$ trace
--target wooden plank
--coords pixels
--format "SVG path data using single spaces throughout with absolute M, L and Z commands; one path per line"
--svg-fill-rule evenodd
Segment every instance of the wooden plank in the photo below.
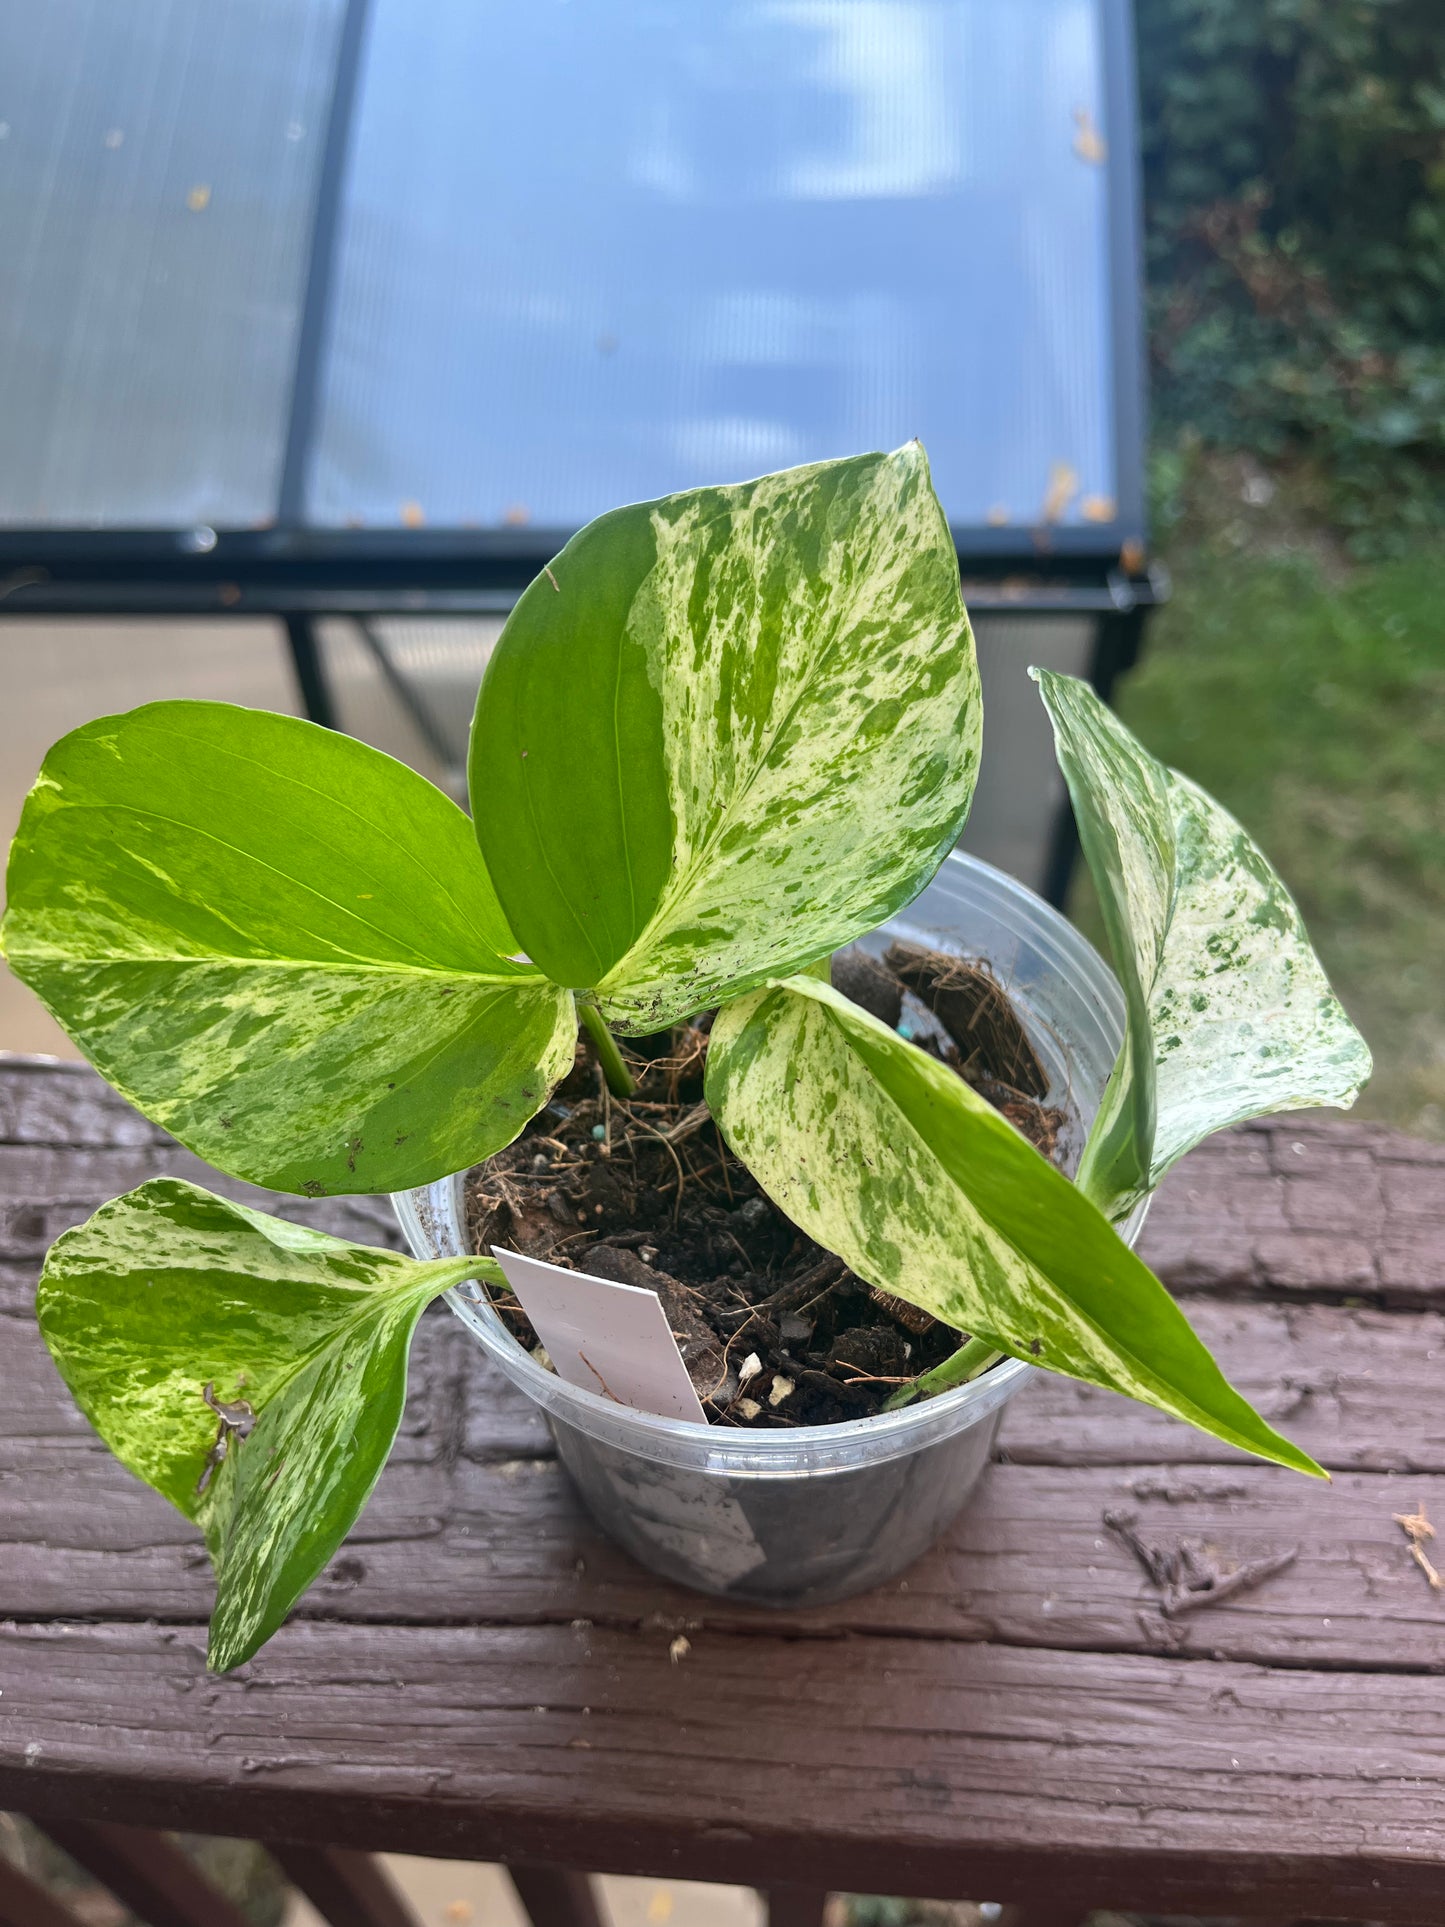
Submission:
M 303 1893 L 330 1927 L 418 1927 L 415 1915 L 383 1867 L 372 1854 L 341 1848 L 269 1841 L 264 1843 L 290 1882 Z
M 998 1927 L 1085 1927 L 1087 1911 L 1078 1895 L 1071 1899 L 1054 1903 L 1046 1902 L 1025 1906 L 1010 1906 L 1003 1909 L 998 1920 Z
M 1332 1471 L 1445 1472 L 1445 1402 L 1438 1395 L 1445 1363 L 1445 1314 L 1387 1314 L 1367 1308 L 1250 1305 L 1200 1300 L 1190 1306 L 1192 1320 L 1234 1384 Z M 552 1454 L 551 1438 L 537 1409 L 501 1375 L 443 1306 L 423 1319 L 413 1351 L 410 1395 L 399 1451 L 423 1437 L 444 1457 L 504 1461 Z M 1004 1456 L 1022 1463 L 1245 1465 L 1244 1455 L 1150 1408 L 1074 1381 L 1038 1373 L 1007 1407 L 1000 1440 Z M 30 1454 L 48 1439 L 92 1440 L 59 1381 L 27 1310 L 0 1327 L 0 1452 L 12 1478 L 25 1480 Z
M 250 1927 L 240 1909 L 208 1881 L 176 1846 L 160 1832 L 74 1818 L 71 1814 L 52 1814 L 41 1821 L 44 1830 L 61 1850 L 93 1875 L 149 1927 Z
M 1342 1472 L 1329 1488 L 1256 1463 L 1182 1464 L 1161 1458 L 1088 1465 L 1080 1452 L 1025 1458 L 1018 1451 L 995 1469 L 939 1548 L 901 1580 L 859 1601 L 788 1617 L 789 1632 L 910 1631 L 947 1638 L 1148 1652 L 1210 1653 L 1274 1664 L 1431 1670 L 1445 1666 L 1445 1602 L 1428 1590 L 1392 1517 L 1421 1505 L 1445 1523 L 1445 1476 Z M 531 1408 L 513 1401 L 460 1325 L 444 1314 L 424 1322 L 416 1348 L 411 1397 L 395 1454 L 355 1532 L 298 1609 L 303 1616 L 361 1621 L 525 1623 L 588 1616 L 635 1626 L 660 1615 L 673 1626 L 775 1626 L 769 1614 L 705 1599 L 650 1577 L 599 1536 L 585 1518 Z M 210 1611 L 210 1573 L 194 1528 L 112 1459 L 75 1410 L 32 1329 L 14 1320 L 14 1339 L 0 1349 L 0 1545 L 0 1612 L 24 1618 L 69 1615 L 199 1621 Z M 1162 1617 L 1134 1559 L 1101 1521 L 1117 1511 L 1135 1512 L 1152 1544 L 1211 1544 L 1237 1563 L 1300 1546 L 1298 1561 L 1259 1590 L 1178 1620 Z M 464 1415 L 479 1378 L 519 1423 L 509 1437 L 495 1416 L 482 1457 L 466 1451 Z M 1357 1336 L 1351 1367 L 1371 1390 L 1366 1419 L 1386 1423 L 1389 1374 Z M 1113 1400 L 1117 1426 L 1095 1415 L 1110 1456 L 1118 1456 L 1137 1409 Z M 1432 1386 L 1419 1420 L 1439 1424 L 1439 1355 L 1413 1358 Z M 1152 1418 L 1134 1438 L 1163 1448 L 1193 1436 Z M 1293 1323 L 1348 1325 L 1350 1315 L 1334 1307 L 1291 1311 Z M 1210 1312 L 1255 1321 L 1276 1315 L 1260 1308 L 1210 1306 Z M 1426 1321 L 1369 1313 L 1385 1330 Z M 1009 1438 L 1040 1439 L 1021 1414 Z M 1353 1395 L 1327 1407 L 1353 1410 Z
M 1196 1298 L 1185 1302 L 1189 1318 L 1232 1382 L 1262 1411 L 1330 1470 L 1393 1470 L 1435 1472 L 1445 1470 L 1445 1313 L 1390 1313 L 1363 1306 L 1277 1305 Z M 1039 1372 L 1006 1411 L 1000 1445 L 1011 1458 L 1035 1462 L 1111 1464 L 1155 1462 L 1245 1464 L 1236 1451 L 1151 1409 L 1074 1381 Z
M 169 1136 L 142 1116 L 87 1064 L 0 1052 L 0 1144 L 44 1144 L 91 1147 L 170 1143 Z
M 564 1867 L 524 1863 L 511 1866 L 507 1871 L 524 1911 L 533 1927 L 604 1927 L 590 1878 L 587 1874 Z
M 14 1260 L 0 1257 L 0 1317 L 7 1317 L 29 1319 L 33 1317 L 36 1288 L 39 1274 L 39 1265 L 32 1260 Z
M 30 1262 L 35 1276 L 50 1244 L 64 1231 L 84 1221 L 103 1202 L 156 1176 L 180 1177 L 278 1216 L 361 1242 L 400 1249 L 402 1238 L 388 1198 L 361 1197 L 311 1200 L 270 1192 L 225 1177 L 176 1144 L 72 1149 L 46 1145 L 0 1145 L 0 1260 L 12 1264 Z
M 1375 1125 L 1320 1112 L 1265 1120 L 1217 1136 L 1194 1152 L 1161 1189 L 1144 1234 L 1142 1251 L 1173 1289 L 1188 1292 L 1272 1294 L 1321 1299 L 1360 1296 L 1391 1305 L 1445 1305 L 1445 1147 L 1419 1143 Z M 62 1203 L 76 1204 L 81 1181 L 89 1208 L 172 1159 L 199 1182 L 205 1169 L 130 1108 L 86 1066 L 48 1064 L 0 1056 L 0 1148 L 127 1149 L 150 1154 L 126 1163 L 78 1165 Z M 348 1226 L 368 1224 L 389 1242 L 393 1239 L 385 1200 L 331 1201 L 326 1205 L 343 1208 Z M 26 1167 L 0 1159 L 0 1199 L 33 1207 L 44 1200 L 26 1198 Z M 49 1221 L 25 1243 L 25 1255 L 37 1255 L 66 1222 Z
M 310 1200 L 272 1192 L 223 1177 L 138 1113 L 88 1066 L 0 1055 L 0 1311 L 23 1308 L 13 1301 L 25 1278 L 6 1277 L 7 1268 L 33 1264 L 28 1288 L 49 1244 L 64 1230 L 84 1220 L 100 1203 L 156 1175 L 176 1175 L 283 1217 L 356 1240 L 399 1250 L 404 1244 L 387 1197 L 365 1197 Z
M 826 1890 L 793 1886 L 775 1886 L 766 1889 L 767 1927 L 822 1927 L 825 1907 L 828 1897 Z
M 1445 1146 L 1415 1141 L 1381 1127 L 1320 1113 L 1269 1119 L 1219 1135 L 1192 1153 L 1160 1188 L 1141 1241 L 1141 1254 L 1175 1291 L 1278 1296 L 1319 1301 L 1354 1297 L 1405 1307 L 1445 1306 Z
M 669 1662 L 667 1630 L 566 1626 L 406 1629 L 294 1624 L 234 1677 L 208 1678 L 200 1632 L 147 1626 L 17 1626 L 0 1629 L 0 1802 L 45 1819 L 79 1808 L 116 1820 L 433 1855 L 547 1861 L 702 1879 L 1027 1901 L 1078 1891 L 1096 1904 L 1186 1912 L 1299 1912 L 1387 1921 L 1431 1918 L 1441 1890 L 1440 1785 L 1445 1775 L 1445 1681 L 873 1636 L 790 1640 L 715 1632 L 695 1633 L 683 1664 Z
M 1180 1473 L 1177 1467 L 1078 1469 L 996 1466 L 944 1541 L 902 1578 L 858 1599 L 786 1615 L 691 1593 L 644 1572 L 591 1528 L 560 1470 L 540 1460 L 519 1480 L 497 1467 L 466 1467 L 449 1512 L 429 1514 L 425 1468 L 397 1466 L 387 1472 L 365 1520 L 296 1609 L 301 1618 L 369 1624 L 530 1624 L 573 1620 L 694 1633 L 709 1628 L 827 1638 L 872 1632 L 975 1642 L 1232 1659 L 1263 1664 L 1445 1673 L 1445 1602 L 1427 1586 L 1393 1517 L 1421 1505 L 1445 1521 L 1445 1483 L 1395 1475 L 1343 1475 L 1332 1488 L 1312 1487 L 1270 1468 Z M 73 1536 L 59 1524 L 66 1508 L 21 1523 L 27 1538 L 12 1537 L 0 1573 L 0 1612 L 21 1617 L 148 1617 L 192 1625 L 209 1613 L 213 1583 L 198 1539 L 179 1516 L 142 1493 L 146 1505 L 110 1520 L 101 1504 L 89 1509 L 96 1537 Z M 1261 1586 L 1196 1612 L 1170 1617 L 1137 1561 L 1103 1519 L 1118 1512 L 1135 1516 L 1143 1539 L 1162 1550 L 1207 1546 L 1224 1568 L 1300 1549 L 1294 1563 Z
M 34 1278 L 45 1244 L 107 1196 L 165 1168 L 351 1237 L 396 1243 L 386 1200 L 281 1200 L 218 1180 L 132 1113 L 85 1069 L 0 1065 L 0 1315 L 0 1451 L 0 1607 L 27 1620 L 0 1635 L 0 1800 L 60 1820 L 81 1810 L 128 1822 L 808 1887 L 978 1895 L 1046 1910 L 1065 1892 L 1097 1905 L 1434 1919 L 1443 1868 L 1434 1812 L 1445 1761 L 1445 1609 L 1410 1563 L 1391 1515 L 1422 1502 L 1444 1519 L 1445 1152 L 1369 1127 L 1295 1117 L 1227 1134 L 1192 1155 L 1157 1200 L 1143 1245 L 1237 1384 L 1339 1475 L 1328 1491 L 1258 1467 L 1141 1407 L 1040 1375 L 1008 1412 L 1001 1464 L 944 1545 L 900 1582 L 860 1601 L 785 1620 L 664 1587 L 595 1536 L 557 1470 L 541 1421 L 444 1316 L 425 1321 L 399 1450 L 364 1520 L 292 1625 L 238 1676 L 215 1682 L 202 1671 L 205 1563 L 184 1521 L 114 1466 L 70 1407 L 29 1321 Z M 1196 1539 L 1237 1560 L 1300 1545 L 1294 1566 L 1219 1606 L 1171 1620 L 1103 1515 L 1127 1509 L 1151 1544 Z
M 1226 1133 L 1197 1150 L 1164 1185 L 1146 1226 L 1141 1250 L 1174 1290 L 1189 1294 L 1371 1299 L 1418 1308 L 1445 1306 L 1445 1147 L 1422 1145 L 1376 1128 L 1285 1119 Z M 185 1176 L 284 1216 L 368 1242 L 400 1245 L 388 1200 L 377 1198 L 301 1201 L 223 1179 L 179 1147 L 153 1135 L 138 1142 L 78 1149 L 43 1143 L 0 1143 L 0 1310 L 26 1310 L 33 1290 L 24 1261 L 37 1267 L 50 1241 L 106 1199 L 158 1173 Z M 0 1097 L 15 1073 L 0 1069 Z
M 41 1886 L 8 1860 L 0 1855 L 0 1927 L 83 1927 L 78 1917 Z

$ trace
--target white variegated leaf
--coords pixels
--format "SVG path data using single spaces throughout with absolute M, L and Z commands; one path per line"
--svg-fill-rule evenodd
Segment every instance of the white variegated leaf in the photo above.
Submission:
M 493 1261 L 473 1257 L 425 1262 L 349 1243 L 231 1202 L 177 1179 L 156 1179 L 101 1207 L 89 1221 L 61 1235 L 47 1255 L 36 1302 L 42 1334 L 79 1407 L 119 1459 L 202 1528 L 218 1579 L 208 1662 L 219 1671 L 239 1664 L 270 1636 L 349 1531 L 384 1465 L 403 1410 L 410 1336 L 427 1303 L 466 1276 L 501 1277 Z
M 707 1099 L 729 1143 L 788 1217 L 868 1281 L 1003 1351 L 1150 1403 L 1248 1451 L 1304 1471 L 1318 1472 L 1312 1460 L 1269 1427 L 1229 1385 L 1167 1292 L 1090 1202 L 953 1072 L 814 977 L 797 976 L 735 1001 L 718 1013 L 707 1060 Z
M 913 898 L 954 843 L 966 815 L 978 763 L 981 717 L 972 638 L 961 602 L 955 552 L 920 446 L 793 470 L 735 487 L 696 490 L 614 513 L 583 532 L 518 604 L 487 673 L 473 737 L 471 780 L 477 832 L 504 907 L 526 953 L 558 982 L 594 989 L 608 1021 L 627 1032 L 650 1032 L 852 940 Z
M 1034 670 L 1054 727 L 1057 749 L 1126 996 L 1129 1032 L 1078 1173 L 1078 1183 L 1115 1219 L 1126 1214 L 1183 1154 L 1215 1130 L 1266 1112 L 1352 1102 L 1371 1071 L 1370 1053 L 1333 993 L 1288 891 L 1251 838 L 1228 812 L 1188 779 L 1151 757 L 1086 684 L 1048 671 Z
M 277 1189 L 314 1194 L 402 1189 L 457 1170 L 510 1142 L 571 1064 L 577 1029 L 573 998 L 520 961 L 464 813 L 419 775 L 359 742 L 294 718 L 213 703 L 173 701 L 90 722 L 53 746 L 25 806 L 10 857 L 3 935 L 6 957 L 101 1072 L 138 1107 L 219 1169 Z

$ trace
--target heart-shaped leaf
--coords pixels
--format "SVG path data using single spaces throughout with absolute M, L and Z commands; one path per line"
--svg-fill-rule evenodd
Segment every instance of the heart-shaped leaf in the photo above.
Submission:
M 517 603 L 488 669 L 472 735 L 470 781 L 476 831 L 501 900 L 528 955 L 558 983 L 594 989 L 609 1021 L 626 1032 L 650 1032 L 848 942 L 913 898 L 957 839 L 970 802 L 979 754 L 981 715 L 972 638 L 962 606 L 954 547 L 920 446 L 816 465 L 739 486 L 696 490 L 609 513 L 580 533 Z
M 1142 1400 L 1262 1457 L 1310 1473 L 1315 1463 L 1265 1423 L 1228 1383 L 1167 1292 L 1090 1202 L 953 1072 L 815 978 L 799 976 L 759 991 L 721 1010 L 710 1037 L 706 1097 L 729 1143 L 789 1217 L 866 1280 L 1008 1353 Z
M 1077 1183 L 1113 1219 L 1126 1215 L 1184 1153 L 1219 1128 L 1268 1112 L 1353 1102 L 1371 1070 L 1370 1052 L 1332 992 L 1292 898 L 1255 843 L 1227 811 L 1189 780 L 1148 754 L 1087 684 L 1054 672 L 1034 669 L 1055 733 L 1056 747 L 1126 998 L 1127 1036 L 1082 1160 Z
M 216 1167 L 271 1188 L 313 1194 L 404 1189 L 455 1171 L 509 1143 L 571 1063 L 577 1025 L 571 997 L 507 954 L 516 950 L 464 813 L 416 773 L 354 740 L 296 719 L 208 702 L 162 703 L 88 724 L 53 747 L 25 806 L 8 869 L 3 942 L 9 960 L 102 1073 L 141 1109 Z
M 117 1457 L 202 1527 L 218 1578 L 208 1662 L 218 1671 L 240 1664 L 270 1637 L 352 1527 L 385 1463 L 402 1413 L 410 1336 L 425 1305 L 452 1284 L 499 1269 L 476 1257 L 425 1263 L 347 1243 L 234 1204 L 181 1181 L 161 1178 L 113 1201 L 51 1246 L 39 1284 L 38 1311 L 42 1334 L 78 1405 Z

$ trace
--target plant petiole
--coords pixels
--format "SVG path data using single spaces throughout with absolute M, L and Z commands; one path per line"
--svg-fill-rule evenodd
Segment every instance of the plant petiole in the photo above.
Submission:
M 892 1395 L 883 1407 L 885 1411 L 901 1409 L 920 1397 L 930 1396 L 970 1381 L 981 1375 L 1006 1355 L 985 1339 L 971 1337 L 961 1348 L 940 1364 L 902 1387 Z
M 625 1100 L 635 1095 L 637 1086 L 628 1069 L 616 1041 L 608 1029 L 597 1006 L 579 999 L 577 1005 L 580 1020 L 602 1068 L 608 1088 L 614 1097 Z

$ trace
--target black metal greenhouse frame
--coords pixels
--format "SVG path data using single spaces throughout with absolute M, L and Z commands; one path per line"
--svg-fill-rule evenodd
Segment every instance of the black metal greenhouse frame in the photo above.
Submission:
M 305 489 L 317 424 L 321 373 L 332 303 L 339 221 L 370 0 L 346 0 L 314 208 L 275 523 L 263 529 L 0 528 L 0 618 L 273 618 L 283 622 L 301 699 L 311 720 L 335 728 L 339 718 L 315 624 L 325 616 L 355 619 L 384 660 L 368 622 L 379 617 L 502 615 L 575 530 L 318 529 L 304 520 Z M 1118 676 L 1138 659 L 1148 612 L 1168 596 L 1167 574 L 1144 553 L 1143 451 L 1145 428 L 1138 180 L 1134 167 L 1110 167 L 1110 278 L 1115 442 L 1122 526 L 1142 532 L 1119 545 L 1118 529 L 954 527 L 969 610 L 1002 616 L 1091 615 L 1096 619 L 1090 678 L 1106 700 Z M 1102 0 L 1109 121 L 1122 152 L 1137 151 L 1137 123 L 1130 0 Z M 1072 815 L 1063 808 L 1045 871 L 1045 896 L 1062 901 L 1077 848 Z

